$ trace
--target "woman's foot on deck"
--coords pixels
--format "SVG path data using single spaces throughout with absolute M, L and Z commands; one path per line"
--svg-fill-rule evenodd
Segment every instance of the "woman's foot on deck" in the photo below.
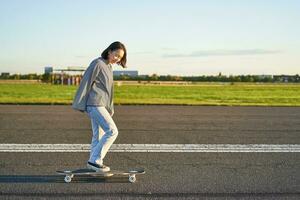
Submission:
M 110 170 L 111 169 L 107 166 L 103 164 L 101 165 L 94 163 L 88 161 L 87 166 L 88 169 L 92 169 L 96 171 L 97 172 L 109 172 Z

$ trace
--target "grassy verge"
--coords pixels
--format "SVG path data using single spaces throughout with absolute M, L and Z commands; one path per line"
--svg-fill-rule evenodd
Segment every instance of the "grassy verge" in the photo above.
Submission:
M 217 83 L 213 84 L 181 85 L 146 85 L 142 84 L 138 85 L 115 85 L 114 104 L 169 104 L 192 105 L 213 105 L 264 106 L 300 106 L 300 84 L 227 84 L 220 84 Z M 10 84 L 0 83 L 0 104 L 71 104 L 77 88 L 77 86 L 67 86 L 43 84 Z

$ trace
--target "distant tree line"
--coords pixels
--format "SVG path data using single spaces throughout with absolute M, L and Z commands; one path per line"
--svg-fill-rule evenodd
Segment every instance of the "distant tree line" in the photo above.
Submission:
M 1 73 L 0 79 L 17 80 L 43 80 L 43 79 L 45 75 L 46 74 L 38 74 L 34 73 L 26 74 L 14 74 L 10 75 L 9 73 Z
M 123 75 L 116 77 L 114 77 L 114 80 L 134 80 L 161 81 L 185 81 L 206 82 L 291 82 L 298 83 L 300 82 L 300 78 L 298 74 L 296 75 L 272 75 L 274 76 L 268 75 L 269 76 L 263 75 L 232 75 L 228 76 L 222 75 L 213 76 L 213 75 L 208 76 L 204 75 L 200 76 L 183 76 L 161 75 L 159 76 L 155 74 L 152 75 L 146 75 L 134 77 L 131 77 L 127 75 Z
M 124 80 L 147 81 L 184 81 L 207 82 L 287 82 L 298 83 L 300 82 L 300 78 L 298 74 L 294 75 L 231 75 L 227 76 L 220 73 L 215 76 L 211 75 L 207 76 L 206 75 L 196 76 L 185 76 L 163 75 L 159 75 L 155 74 L 149 75 L 144 75 L 132 76 L 126 75 L 114 76 L 114 80 Z M 51 74 L 38 74 L 34 73 L 21 75 L 22 74 L 13 74 L 11 75 L 7 73 L 1 73 L 0 79 L 21 80 L 40 80 L 43 82 L 51 82 Z

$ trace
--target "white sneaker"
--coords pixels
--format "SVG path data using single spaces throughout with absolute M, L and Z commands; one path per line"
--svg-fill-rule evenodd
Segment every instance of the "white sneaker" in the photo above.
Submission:
M 106 172 L 110 171 L 110 168 L 107 166 L 103 164 L 101 165 L 94 163 L 88 162 L 87 164 L 87 168 L 90 169 L 92 169 L 96 171 L 97 172 Z

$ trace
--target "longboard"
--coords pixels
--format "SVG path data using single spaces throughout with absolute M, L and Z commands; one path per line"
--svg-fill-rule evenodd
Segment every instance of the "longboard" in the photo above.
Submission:
M 128 175 L 129 182 L 134 183 L 136 180 L 136 175 L 139 174 L 145 174 L 145 173 L 144 169 L 134 169 L 126 171 L 115 170 L 111 170 L 107 172 L 97 172 L 94 170 L 93 169 L 81 168 L 82 169 L 70 170 L 61 170 L 55 171 L 59 174 L 65 175 L 64 181 L 67 183 L 69 183 L 71 182 L 74 175 L 85 175 L 98 176 L 109 177 L 115 175 Z

